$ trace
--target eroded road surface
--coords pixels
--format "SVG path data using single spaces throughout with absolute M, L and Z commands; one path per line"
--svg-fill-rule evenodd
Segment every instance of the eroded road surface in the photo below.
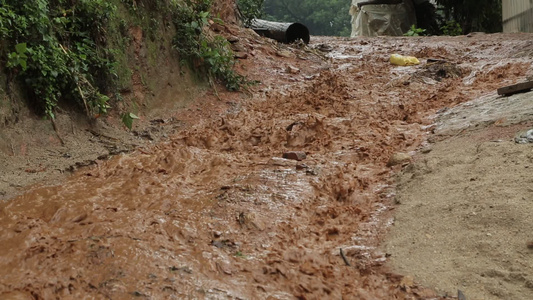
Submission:
M 437 111 L 492 93 L 499 87 L 524 80 L 531 69 L 533 46 L 530 35 L 476 35 L 469 37 L 387 38 L 338 38 L 314 37 L 309 47 L 280 46 L 247 32 L 240 38 L 250 55 L 240 63 L 240 71 L 262 82 L 246 94 L 220 93 L 221 100 L 207 99 L 214 107 L 211 114 L 197 114 L 195 107 L 175 114 L 188 125 L 170 140 L 104 161 L 79 171 L 59 186 L 38 186 L 0 205 L 0 299 L 7 299 L 410 299 L 436 299 L 453 298 L 428 287 L 423 287 L 409 274 L 398 273 L 387 265 L 388 254 L 377 249 L 394 218 L 394 176 L 417 150 L 424 149 Z M 406 67 L 392 66 L 387 59 L 393 53 L 417 56 L 422 65 Z M 288 151 L 304 151 L 307 157 L 300 161 L 280 158 Z

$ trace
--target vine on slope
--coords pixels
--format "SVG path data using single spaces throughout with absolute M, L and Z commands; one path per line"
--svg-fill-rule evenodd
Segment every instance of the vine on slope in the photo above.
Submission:
M 43 0 L 24 1 L 12 0 L 0 0 L 0 35 L 3 40 L 0 49 L 8 49 L 8 53 L 2 53 L 2 57 L 7 57 L 6 65 L 13 75 L 20 78 L 30 97 L 50 118 L 54 118 L 54 110 L 60 99 L 71 99 L 83 106 L 88 115 L 105 113 L 109 107 L 109 98 L 100 92 L 106 89 L 107 79 L 114 75 L 113 62 L 109 51 L 105 46 L 105 26 L 115 11 L 115 6 L 104 0 L 59 0 L 55 1 Z
M 220 36 L 213 37 L 206 34 L 205 27 L 208 26 L 211 15 L 209 11 L 212 3 L 212 0 L 199 0 L 197 1 L 185 0 L 183 5 L 176 5 L 174 12 L 174 23 L 177 33 L 173 44 L 179 53 L 181 58 L 191 63 L 193 69 L 206 73 L 211 83 L 213 79 L 220 79 L 229 91 L 238 91 L 242 86 L 250 83 L 242 76 L 236 73 L 233 68 L 235 64 L 234 54 L 229 46 L 229 42 L 224 38 Z M 222 22 L 220 19 L 214 18 L 214 22 Z

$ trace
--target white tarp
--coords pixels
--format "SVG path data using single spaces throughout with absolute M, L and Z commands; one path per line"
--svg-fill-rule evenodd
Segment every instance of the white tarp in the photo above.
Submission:
M 350 11 L 352 18 L 352 37 L 361 36 L 381 36 L 385 35 L 392 36 L 400 36 L 407 32 L 412 25 L 416 25 L 416 17 L 414 7 L 411 0 L 405 0 L 399 4 L 366 4 L 359 7 L 357 3 L 368 2 L 372 2 L 367 0 L 352 0 L 352 5 Z

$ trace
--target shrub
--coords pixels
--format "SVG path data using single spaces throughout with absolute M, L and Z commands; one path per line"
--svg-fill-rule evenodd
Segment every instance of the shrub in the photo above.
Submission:
M 251 25 L 252 20 L 261 17 L 263 9 L 264 0 L 237 0 L 237 6 L 239 10 L 240 14 L 245 26 Z
M 190 63 L 194 69 L 198 70 L 206 74 L 211 83 L 215 79 L 222 80 L 228 90 L 233 91 L 239 90 L 241 86 L 248 83 L 244 77 L 236 73 L 233 69 L 235 62 L 234 55 L 226 39 L 220 36 L 211 37 L 206 34 L 204 29 L 209 23 L 211 16 L 209 12 L 211 4 L 211 0 L 200 0 L 196 2 L 187 0 L 184 5 L 176 5 L 175 9 L 174 24 L 176 28 L 176 37 L 173 44 L 179 53 L 181 58 Z M 214 19 L 217 23 L 222 21 Z
M 104 28 L 115 10 L 114 6 L 103 0 L 80 0 L 75 3 L 67 0 L 50 1 L 46 0 L 23 1 L 13 0 L 0 0 L 0 36 L 5 39 L 3 47 L 12 50 L 7 53 L 7 67 L 27 88 L 28 94 L 43 110 L 49 118 L 54 118 L 54 110 L 60 99 L 73 99 L 83 106 L 89 116 L 106 112 L 108 108 L 108 97 L 99 92 L 103 87 L 95 87 L 95 78 L 100 76 L 109 77 L 113 75 L 113 63 L 109 53 L 105 47 Z

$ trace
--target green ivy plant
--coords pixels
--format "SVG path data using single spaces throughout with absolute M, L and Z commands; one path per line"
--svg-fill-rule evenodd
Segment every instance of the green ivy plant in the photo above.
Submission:
M 115 56 L 117 52 L 109 47 L 106 36 L 111 19 L 116 17 L 116 1 L 100 0 L 34 0 L 30 1 L 10 0 L 0 0 L 0 62 L 4 63 L 12 78 L 16 78 L 39 109 L 49 118 L 54 119 L 56 107 L 60 101 L 76 103 L 90 118 L 107 113 L 110 107 L 110 98 L 106 95 L 113 94 L 117 77 Z M 221 82 L 230 90 L 239 90 L 242 86 L 251 83 L 234 71 L 235 59 L 229 44 L 223 37 L 209 35 L 205 29 L 211 21 L 222 22 L 210 14 L 212 0 L 121 0 L 123 5 L 128 5 L 135 8 L 134 13 L 142 13 L 140 8 L 155 10 L 166 9 L 172 17 L 176 30 L 174 45 L 182 60 L 186 61 L 196 70 L 207 77 L 212 85 L 216 79 Z M 128 113 L 121 116 L 126 127 L 131 128 L 135 115 Z M 159 26 L 157 19 L 151 18 L 150 25 L 154 32 Z
M 109 98 L 100 92 L 108 87 L 96 83 L 96 78 L 111 78 L 114 73 L 114 63 L 109 51 L 105 46 L 105 28 L 109 19 L 114 15 L 115 6 L 104 0 L 81 0 L 74 2 L 66 0 L 36 0 L 30 1 L 0 0 L 0 35 L 3 39 L 2 47 L 15 47 L 14 52 L 0 54 L 5 55 L 7 61 L 6 65 L 26 88 L 28 94 L 47 116 L 53 119 L 56 106 L 60 100 L 74 101 L 83 107 L 88 115 L 93 116 L 107 111 Z
M 10 68 L 14 68 L 19 66 L 23 68 L 22 69 L 24 72 L 27 68 L 27 61 L 28 57 L 26 54 L 27 48 L 27 44 L 25 43 L 20 43 L 15 46 L 15 52 L 10 53 L 8 54 L 8 58 L 7 67 Z
M 197 1 L 185 0 L 184 4 L 177 4 L 174 13 L 174 24 L 176 28 L 176 36 L 174 40 L 174 46 L 183 60 L 189 62 L 194 69 L 206 74 L 211 83 L 215 79 L 221 80 L 229 91 L 238 91 L 242 86 L 250 83 L 242 76 L 236 73 L 233 68 L 235 63 L 234 55 L 226 39 L 220 36 L 211 37 L 206 34 L 204 29 L 209 23 L 211 16 L 209 10 L 211 6 L 211 0 L 201 0 Z

